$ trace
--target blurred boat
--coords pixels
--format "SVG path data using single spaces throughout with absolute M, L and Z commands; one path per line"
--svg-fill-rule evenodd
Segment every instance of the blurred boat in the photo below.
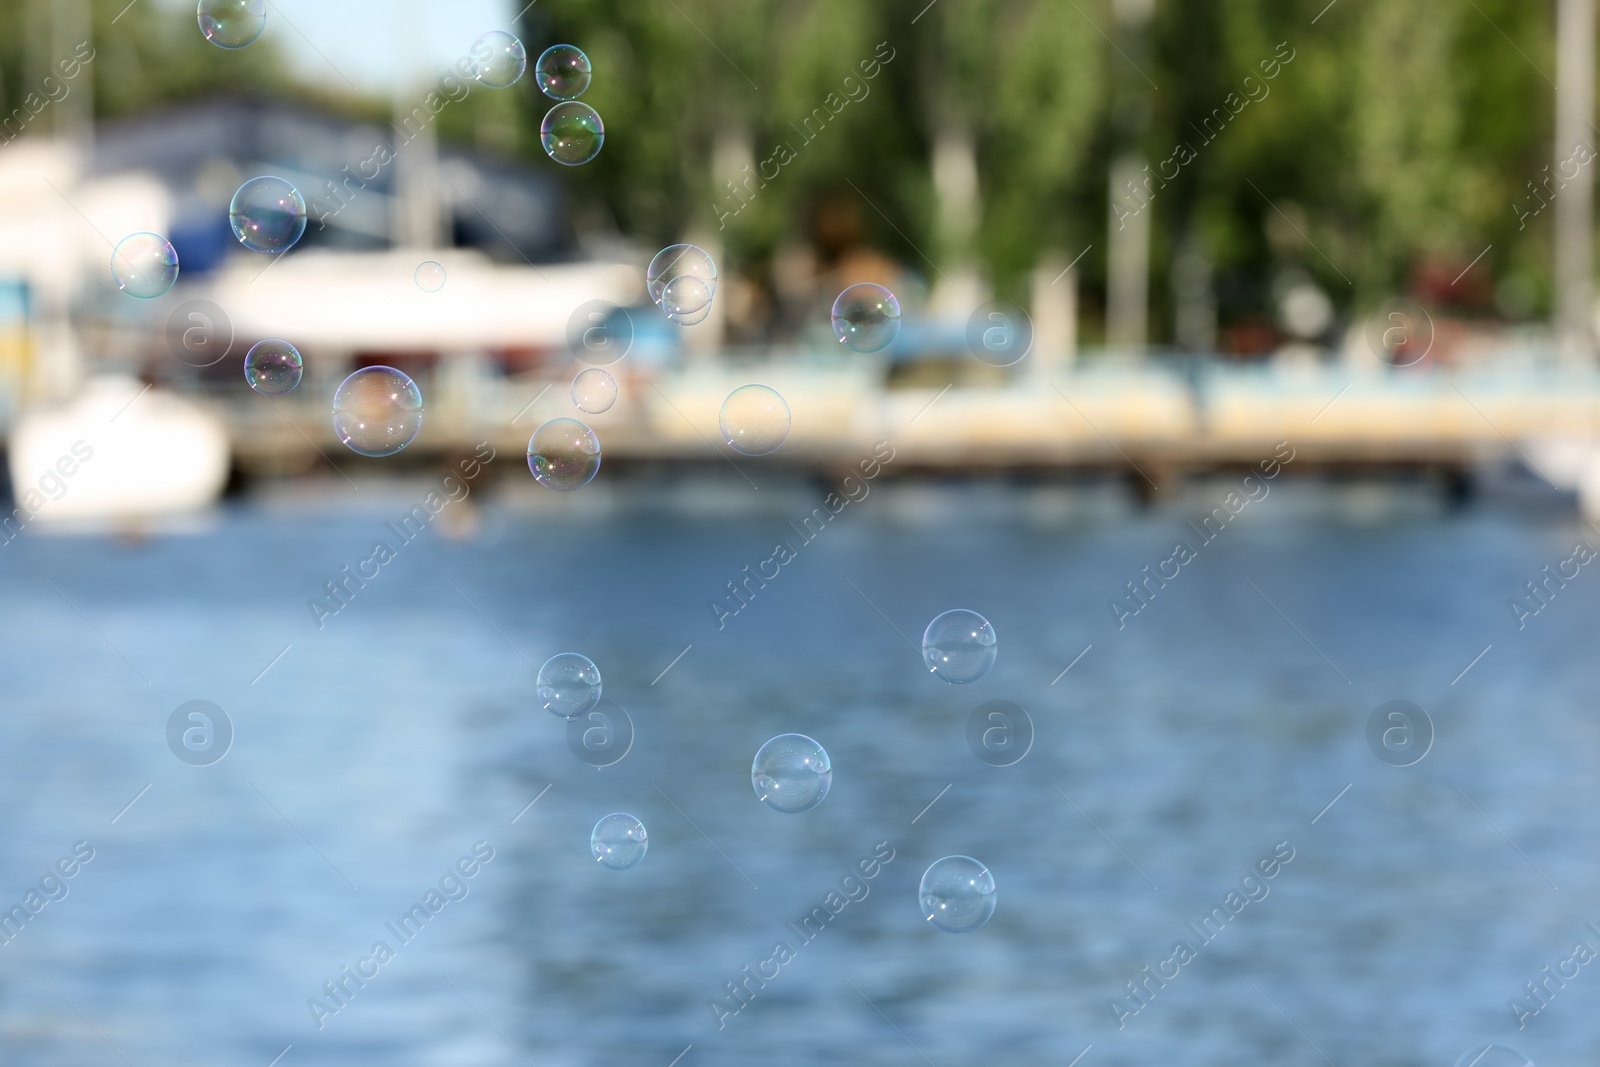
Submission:
M 25 412 L 17 421 L 11 434 L 9 461 L 15 512 L 6 519 L 8 527 L 88 522 L 126 522 L 193 513 L 218 501 L 230 470 L 228 436 L 220 420 L 184 399 L 126 377 L 93 377 L 78 397 L 62 407 Z

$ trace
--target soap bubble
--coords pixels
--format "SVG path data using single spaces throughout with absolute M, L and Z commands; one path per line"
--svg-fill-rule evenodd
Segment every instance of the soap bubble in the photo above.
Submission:
M 517 82 L 522 76 L 526 67 L 526 51 L 521 41 L 511 33 L 494 29 L 477 38 L 470 50 L 470 57 L 472 77 L 481 84 L 493 88 L 506 88 Z
M 297 189 L 286 180 L 271 175 L 251 179 L 239 187 L 230 204 L 229 221 L 235 236 L 249 250 L 265 253 L 280 253 L 295 245 L 306 229 L 306 203 Z
M 666 318 L 675 324 L 686 327 L 695 326 L 705 321 L 711 313 L 712 305 L 708 303 L 696 312 L 677 314 L 667 313 Z
M 139 232 L 126 237 L 115 246 L 111 260 L 111 274 L 119 289 L 134 297 L 149 299 L 161 296 L 171 289 L 179 273 L 178 257 L 173 247 L 163 236 L 148 232 Z
M 266 0 L 199 0 L 196 12 L 200 31 L 208 41 L 224 49 L 240 49 L 254 42 L 264 30 L 267 13 Z
M 395 368 L 384 366 L 371 366 L 359 370 L 348 376 L 336 391 L 333 403 L 333 425 L 339 440 L 353 451 L 365 456 L 378 457 L 391 455 L 400 451 L 416 438 L 422 424 L 423 406 L 421 393 L 410 377 Z
M 644 858 L 648 848 L 646 828 L 636 817 L 625 813 L 612 813 L 598 821 L 591 835 L 591 849 L 596 859 L 601 865 L 614 870 L 624 870 L 634 867 Z
M 688 317 L 708 306 L 712 300 L 713 290 L 704 280 L 693 275 L 682 275 L 671 280 L 663 288 L 658 304 L 669 317 Z
M 293 345 L 281 339 L 265 339 L 252 346 L 245 357 L 244 372 L 247 381 L 256 392 L 269 396 L 279 396 L 289 393 L 300 383 L 303 373 L 303 358 Z
M 648 294 L 653 302 L 661 305 L 664 291 L 670 282 L 683 277 L 696 277 L 705 284 L 710 293 L 714 295 L 718 277 L 717 268 L 708 253 L 696 246 L 688 244 L 676 244 L 659 251 L 647 267 L 646 279 Z
M 745 455 L 756 456 L 767 454 L 777 449 L 787 437 L 791 423 L 790 409 L 780 394 L 766 386 L 753 384 L 740 387 L 729 394 L 721 408 L 719 416 L 719 428 L 724 439 L 731 448 Z
M 561 718 L 570 719 L 585 714 L 599 703 L 602 692 L 602 679 L 597 666 L 588 658 L 578 653 L 566 652 L 550 657 L 539 670 L 536 682 L 538 696 L 542 707 Z
M 775 811 L 792 814 L 807 811 L 821 803 L 831 786 L 831 765 L 827 753 L 815 740 L 800 734 L 784 734 L 771 739 L 760 748 L 752 763 L 751 776 L 753 786 L 759 800 Z
M 600 445 L 593 431 L 581 421 L 568 418 L 557 418 L 542 424 L 531 437 L 528 446 L 528 464 L 536 480 L 548 487 L 561 490 L 573 490 L 588 484 L 599 470 L 601 459 Z
M 993 627 L 984 617 L 973 611 L 958 609 L 939 614 L 926 628 L 922 642 L 923 657 L 931 671 L 947 682 L 955 684 L 966 684 L 982 678 L 994 665 L 997 655 L 997 639 Z
M 445 268 L 438 261 L 428 260 L 420 264 L 416 269 L 414 276 L 416 284 L 422 291 L 432 293 L 442 289 L 446 280 Z
M 970 932 L 983 926 L 993 914 L 996 906 L 996 888 L 993 876 L 983 864 L 972 858 L 958 855 L 945 857 L 932 864 L 923 875 L 919 887 L 919 902 L 924 919 L 942 930 L 954 933 Z
M 598 113 L 589 105 L 576 101 L 566 101 L 551 108 L 541 124 L 541 142 L 548 156 L 559 163 L 571 166 L 584 164 L 596 157 L 604 142 L 604 125 Z
M 898 301 L 888 289 L 870 282 L 849 286 L 840 294 L 832 307 L 831 318 L 834 333 L 840 342 L 857 352 L 872 352 L 882 349 L 893 341 L 899 330 L 901 311 Z
M 576 375 L 571 385 L 571 395 L 574 405 L 586 413 L 597 414 L 607 411 L 614 405 L 618 396 L 618 385 L 615 379 L 606 371 L 597 367 L 590 367 Z
M 588 88 L 591 80 L 591 64 L 585 53 L 576 47 L 568 44 L 557 44 L 546 49 L 538 58 L 536 65 L 536 76 L 540 89 L 551 98 L 564 101 L 576 99 Z
M 1463 1054 L 1456 1063 L 1456 1067 L 1534 1067 L 1533 1061 L 1520 1052 L 1498 1044 L 1488 1044 L 1483 1046 L 1476 1047 Z

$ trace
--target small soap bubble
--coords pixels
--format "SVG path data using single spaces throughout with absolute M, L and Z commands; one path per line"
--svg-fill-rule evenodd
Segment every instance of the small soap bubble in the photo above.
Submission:
M 445 268 L 438 261 L 428 260 L 420 264 L 415 270 L 414 277 L 416 284 L 422 291 L 432 293 L 442 289 L 446 280 Z
M 604 140 L 604 125 L 598 113 L 589 105 L 576 101 L 566 101 L 551 108 L 541 124 L 541 142 L 548 156 L 559 163 L 571 166 L 587 163 L 598 155 Z
M 141 232 L 126 237 L 116 245 L 111 258 L 111 274 L 119 289 L 132 296 L 144 299 L 159 297 L 169 291 L 178 277 L 179 267 L 177 255 L 172 245 L 163 237 L 155 233 Z
M 245 47 L 255 41 L 264 30 L 267 13 L 266 0 L 199 0 L 196 11 L 199 28 L 206 40 L 222 48 L 231 50 Z
M 648 294 L 653 302 L 661 305 L 664 291 L 673 280 L 685 277 L 699 278 L 714 297 L 718 276 L 717 268 L 710 255 L 697 246 L 686 244 L 674 244 L 657 253 L 648 266 L 646 276 Z
M 305 232 L 307 208 L 302 195 L 290 182 L 275 176 L 262 176 L 250 180 L 241 185 L 230 203 L 229 221 L 236 238 L 249 250 L 265 253 L 280 253 L 295 245 Z
M 924 919 L 940 929 L 951 933 L 966 933 L 982 927 L 993 915 L 996 905 L 996 888 L 993 876 L 985 866 L 975 859 L 960 855 L 945 857 L 930 865 L 922 877 L 919 888 L 919 902 Z
M 997 655 L 997 638 L 992 625 L 982 616 L 970 610 L 956 609 L 937 616 L 926 628 L 922 641 L 923 657 L 931 671 L 947 682 L 955 684 L 967 684 L 982 678 L 994 665 Z
M 566 652 L 550 657 L 539 670 L 536 681 L 537 693 L 542 707 L 561 718 L 568 719 L 583 715 L 599 704 L 602 693 L 602 679 L 597 666 L 588 658 L 578 653 Z
M 1534 1067 L 1533 1061 L 1519 1051 L 1497 1044 L 1490 1044 L 1475 1047 L 1462 1055 L 1456 1063 L 1456 1067 Z
M 663 287 L 659 305 L 669 318 L 687 317 L 707 307 L 712 300 L 713 292 L 707 282 L 693 275 L 683 275 L 671 280 Z
M 688 327 L 698 325 L 706 320 L 711 314 L 712 305 L 709 303 L 697 311 L 683 314 L 673 314 L 669 313 L 665 316 L 669 321 L 680 326 Z
M 333 403 L 333 426 L 341 442 L 358 454 L 374 457 L 388 456 L 401 451 L 416 438 L 422 424 L 423 406 L 420 391 L 410 377 L 395 368 L 384 366 L 362 368 L 348 376 L 336 391 Z
M 531 437 L 528 446 L 528 464 L 533 475 L 542 485 L 559 490 L 573 490 L 588 484 L 598 472 L 601 462 L 601 451 L 597 437 L 587 425 L 577 419 L 557 418 L 542 424 Z
M 726 399 L 719 413 L 719 428 L 726 443 L 736 451 L 749 456 L 765 455 L 777 449 L 786 438 L 791 426 L 790 409 L 780 394 L 768 386 L 752 384 L 735 389 Z
M 279 339 L 265 339 L 252 346 L 245 357 L 244 372 L 247 382 L 256 392 L 269 396 L 285 395 L 295 389 L 303 377 L 303 359 L 298 350 L 289 342 Z
M 831 320 L 834 332 L 840 342 L 857 352 L 871 352 L 881 350 L 893 341 L 900 327 L 901 310 L 897 299 L 887 288 L 871 283 L 861 283 L 849 287 L 840 294 L 832 307 Z
M 591 849 L 596 859 L 601 865 L 614 870 L 625 870 L 636 866 L 645 856 L 648 846 L 646 828 L 636 817 L 625 813 L 613 813 L 602 818 L 595 826 L 591 836 Z
M 546 49 L 539 57 L 535 66 L 536 76 L 540 89 L 551 98 L 564 101 L 576 99 L 588 88 L 591 80 L 591 64 L 585 53 L 576 47 L 568 44 L 557 44 Z
M 758 799 L 773 810 L 789 814 L 804 812 L 820 804 L 829 791 L 832 776 L 830 759 L 824 749 L 812 738 L 798 734 L 784 734 L 771 739 L 759 749 L 752 763 L 751 780 Z
M 526 68 L 527 54 L 522 43 L 514 34 L 494 29 L 477 38 L 470 50 L 472 77 L 481 84 L 493 88 L 506 88 L 516 83 L 522 76 Z
M 618 385 L 614 377 L 606 371 L 597 367 L 590 367 L 576 375 L 571 386 L 572 403 L 580 410 L 590 414 L 604 413 L 613 406 L 618 396 Z

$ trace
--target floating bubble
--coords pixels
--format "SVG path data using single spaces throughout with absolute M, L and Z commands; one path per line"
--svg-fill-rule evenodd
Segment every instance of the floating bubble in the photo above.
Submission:
M 636 866 L 645 856 L 648 846 L 646 828 L 636 817 L 625 813 L 613 813 L 602 818 L 595 826 L 591 836 L 591 849 L 596 859 L 601 865 L 614 870 L 625 870 Z
M 196 11 L 199 28 L 206 40 L 224 49 L 240 49 L 254 42 L 264 30 L 267 13 L 266 0 L 199 0 Z
M 432 293 L 442 289 L 446 280 L 445 268 L 438 261 L 428 260 L 420 264 L 415 270 L 414 277 L 416 284 L 422 291 Z
M 568 719 L 583 715 L 596 706 L 600 700 L 602 692 L 602 679 L 597 666 L 582 654 L 567 652 L 552 657 L 540 668 L 536 682 L 538 696 L 542 707 L 561 718 Z
M 293 345 L 281 339 L 265 339 L 252 346 L 245 357 L 244 372 L 247 381 L 254 390 L 264 395 L 277 396 L 289 393 L 300 383 L 303 373 L 303 358 Z
M 954 933 L 970 932 L 983 926 L 994 913 L 996 905 L 996 888 L 993 876 L 983 864 L 972 858 L 958 855 L 945 857 L 932 864 L 923 875 L 919 887 L 919 902 L 924 919 L 942 930 Z
M 970 610 L 958 609 L 939 614 L 926 628 L 922 641 L 923 657 L 931 671 L 947 682 L 955 684 L 966 684 L 982 678 L 994 665 L 997 655 L 997 639 L 993 627 L 984 617 Z
M 670 282 L 683 277 L 692 277 L 700 279 L 714 297 L 718 274 L 716 266 L 710 255 L 697 246 L 686 244 L 674 244 L 658 252 L 649 265 L 646 273 L 647 291 L 652 301 L 661 305 L 664 291 Z
M 780 394 L 766 386 L 753 384 L 740 387 L 729 394 L 721 408 L 719 416 L 719 428 L 724 439 L 731 448 L 743 454 L 753 456 L 765 455 L 777 449 L 787 437 L 791 423 L 790 409 Z
M 593 431 L 581 421 L 568 418 L 558 418 L 546 422 L 536 429 L 528 444 L 528 464 L 536 480 L 551 489 L 572 490 L 588 484 L 599 470 L 601 459 L 600 445 Z
M 548 156 L 559 163 L 571 166 L 587 163 L 598 155 L 604 140 L 604 125 L 598 113 L 589 105 L 576 101 L 566 101 L 551 108 L 541 124 L 541 142 Z
M 506 88 L 516 83 L 522 76 L 526 68 L 527 54 L 522 42 L 511 33 L 496 30 L 487 32 L 477 38 L 470 50 L 472 77 L 481 84 L 493 88 Z
M 707 307 L 712 300 L 713 290 L 707 282 L 693 275 L 682 275 L 671 280 L 664 286 L 658 303 L 662 310 L 671 318 L 687 317 Z
M 571 385 L 571 397 L 575 406 L 586 413 L 597 414 L 607 411 L 614 405 L 618 396 L 618 384 L 611 374 L 597 367 L 590 367 L 576 375 Z
M 536 76 L 540 89 L 551 98 L 564 101 L 576 99 L 588 88 L 591 80 L 591 64 L 585 53 L 576 47 L 568 44 L 557 44 L 548 48 L 539 56 L 535 66 Z
M 899 330 L 901 311 L 898 301 L 888 289 L 872 283 L 860 283 L 849 287 L 840 294 L 832 307 L 831 318 L 834 333 L 840 342 L 857 352 L 872 352 L 882 349 L 893 341 Z
M 249 250 L 265 253 L 282 253 L 299 241 L 306 228 L 306 203 L 297 189 L 286 180 L 271 175 L 251 179 L 240 186 L 230 203 L 229 220 L 235 236 Z
M 1533 1061 L 1518 1051 L 1498 1044 L 1489 1044 L 1467 1051 L 1458 1060 L 1455 1067 L 1534 1067 Z
M 111 274 L 119 289 L 134 297 L 149 299 L 161 296 L 171 289 L 179 273 L 178 257 L 173 247 L 164 237 L 154 233 L 140 232 L 126 237 L 116 245 L 111 258 Z
M 395 368 L 384 366 L 362 368 L 348 376 L 336 391 L 333 403 L 333 426 L 341 442 L 357 453 L 374 458 L 398 453 L 416 438 L 422 424 L 423 406 L 421 393 L 410 377 Z
M 784 813 L 800 813 L 815 807 L 825 798 L 831 785 L 831 765 L 827 753 L 815 740 L 800 734 L 784 734 L 771 739 L 760 748 L 752 763 L 751 778 L 758 799 L 773 810 Z

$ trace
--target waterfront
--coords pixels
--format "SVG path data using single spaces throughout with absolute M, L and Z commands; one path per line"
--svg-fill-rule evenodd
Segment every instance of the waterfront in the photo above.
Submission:
M 13 831 L 0 844 L 0 896 L 19 900 L 79 840 L 96 854 L 0 953 L 0 1043 L 10 1064 L 270 1062 L 413 1064 L 648 1064 L 744 1063 L 913 1062 L 1021 1064 L 1139 1064 L 1323 1063 L 1447 1066 L 1477 1041 L 1511 1044 L 1542 1064 L 1593 1062 L 1600 1046 L 1586 970 L 1519 1033 L 1506 1003 L 1600 919 L 1600 864 L 1593 859 L 1596 729 L 1585 656 L 1600 610 L 1586 567 L 1519 628 L 1507 601 L 1596 535 L 1562 502 L 1532 495 L 1452 509 L 1420 485 L 1280 478 L 1120 629 L 1108 604 L 1234 487 L 1230 478 L 1196 483 L 1142 512 L 1124 488 L 876 482 L 719 630 L 709 602 L 823 500 L 815 484 L 676 478 L 642 489 L 602 479 L 554 507 L 509 469 L 411 543 L 321 628 L 306 603 L 433 487 L 429 480 L 267 490 L 196 525 L 139 539 L 29 532 L 0 550 L 4 795 Z M 598 772 L 568 752 L 561 723 L 533 705 L 532 677 L 543 658 L 571 647 L 592 656 L 638 731 L 627 758 Z M 1296 853 L 1248 908 L 1119 1030 L 1110 1004 L 1283 841 Z M 754 801 L 748 760 L 767 737 L 791 730 L 817 737 L 833 757 L 834 790 L 814 812 L 782 817 Z M 926 865 L 948 853 L 980 856 L 1000 886 L 996 917 L 974 935 L 944 935 L 921 922 L 914 887 Z M 1001 638 L 997 668 L 970 688 L 936 683 L 910 645 L 933 614 L 960 605 L 984 612 Z M 994 697 L 1021 703 L 1038 729 L 1032 751 L 1015 767 L 986 767 L 966 747 L 967 714 Z M 227 757 L 207 768 L 175 760 L 162 732 L 174 707 L 198 697 L 224 707 L 236 731 Z M 1421 704 L 1438 734 L 1416 766 L 1385 766 L 1364 741 L 1372 709 L 1395 697 Z M 632 811 L 649 827 L 650 853 L 634 871 L 604 871 L 588 856 L 588 829 L 608 811 Z M 802 947 L 790 932 L 879 841 L 894 849 L 866 894 Z M 410 942 L 387 931 L 480 841 L 495 855 Z M 796 954 L 721 1030 L 707 1003 L 781 941 Z M 395 954 L 334 1013 L 317 1017 L 306 1003 L 385 940 Z

